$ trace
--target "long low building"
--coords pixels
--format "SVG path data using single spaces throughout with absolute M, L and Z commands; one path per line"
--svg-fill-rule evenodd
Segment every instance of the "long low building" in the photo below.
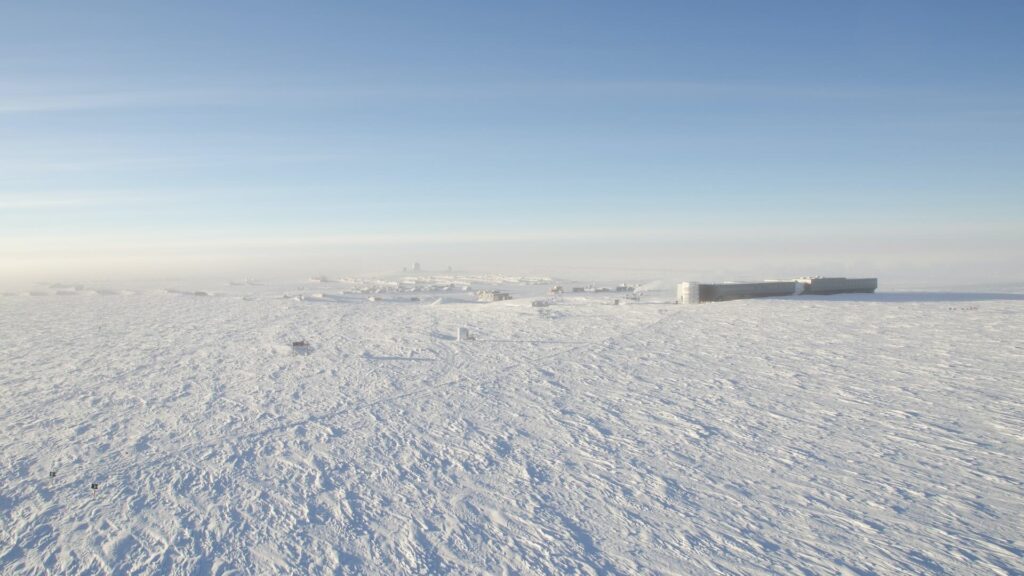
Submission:
M 791 281 L 771 281 L 748 283 L 732 283 L 704 284 L 696 282 L 683 282 L 677 286 L 677 302 L 684 303 L 716 302 L 742 299 L 788 296 L 804 294 L 811 295 L 827 295 L 847 293 L 873 293 L 877 288 L 877 278 L 846 279 L 842 278 L 805 277 Z
M 796 282 L 792 281 L 770 281 L 772 282 L 744 283 L 701 284 L 699 290 L 699 297 L 701 302 L 716 302 L 743 299 L 766 297 L 791 296 L 797 292 Z
M 815 278 L 804 278 L 798 279 L 799 283 L 803 284 L 802 294 L 817 295 L 827 295 L 847 293 L 873 293 L 877 289 L 878 283 L 877 278 L 857 278 L 853 279 L 843 278 L 829 278 L 817 277 Z

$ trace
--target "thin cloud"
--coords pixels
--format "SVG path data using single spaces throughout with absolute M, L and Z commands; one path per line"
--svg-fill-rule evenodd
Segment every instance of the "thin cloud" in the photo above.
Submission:
M 936 98 L 955 98 L 928 92 L 859 86 L 738 83 L 706 81 L 629 79 L 625 80 L 592 82 L 536 81 L 483 83 L 350 85 L 331 86 L 299 84 L 286 89 L 264 85 L 244 84 L 186 89 L 83 89 L 71 87 L 42 88 L 32 91 L 0 85 L 0 114 L 21 114 L 99 110 L 152 109 L 183 107 L 294 105 L 335 105 L 347 102 L 552 97 L 610 97 L 739 98 L 821 100 Z
M 183 106 L 198 106 L 230 103 L 231 93 L 217 90 L 169 90 L 163 91 L 112 90 L 108 91 L 89 91 L 54 93 L 18 94 L 0 94 L 0 114 L 12 114 L 62 112 L 92 110 L 146 108 L 161 108 Z
M 68 209 L 99 206 L 123 205 L 131 203 L 136 203 L 147 196 L 137 193 L 83 190 L 77 191 L 59 190 L 42 193 L 26 193 L 0 194 L 0 210 L 11 211 L 38 211 Z
M 22 198 L 4 198 L 0 197 L 0 210 L 37 210 L 58 209 L 94 205 L 104 203 L 99 198 L 34 198 L 30 197 Z

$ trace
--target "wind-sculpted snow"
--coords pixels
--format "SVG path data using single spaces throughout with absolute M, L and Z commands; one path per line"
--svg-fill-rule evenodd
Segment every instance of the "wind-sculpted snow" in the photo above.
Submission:
M 1007 297 L 965 302 L 880 298 L 742 301 L 694 307 L 642 302 L 613 307 L 596 298 L 566 297 L 539 311 L 523 299 L 495 305 L 446 300 L 368 302 L 364 297 L 283 298 L 243 286 L 230 293 L 93 291 L 68 299 L 45 294 L 0 296 L 0 570 L 4 573 L 230 573 L 811 574 L 1020 574 L 1024 569 L 1024 302 Z M 470 342 L 452 338 L 458 326 L 470 327 Z

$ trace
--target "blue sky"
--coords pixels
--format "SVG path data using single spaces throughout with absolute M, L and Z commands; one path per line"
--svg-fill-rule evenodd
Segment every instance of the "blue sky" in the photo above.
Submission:
M 651 255 L 645 266 L 687 270 L 679 255 L 698 250 L 724 258 L 739 252 L 777 258 L 779 272 L 813 265 L 846 273 L 852 262 L 926 266 L 928 279 L 965 274 L 1019 279 L 1024 199 L 1024 4 L 1017 2 L 558 2 L 372 2 L 36 2 L 0 4 L 0 273 L 54 275 L 74 261 L 85 270 L 137 266 L 141 260 L 180 260 L 184 271 L 197 252 L 236 262 L 255 247 L 279 251 L 284 243 L 303 246 L 307 267 L 390 265 L 425 256 L 476 266 L 503 263 L 457 247 L 485 242 L 502 244 L 497 253 L 520 265 L 537 259 L 538 245 L 548 246 L 546 265 L 578 261 L 591 245 L 628 243 Z M 737 272 L 750 264 L 734 258 L 729 265 L 700 264 L 693 271 Z M 370 245 L 394 247 L 351 261 L 340 257 Z M 607 263 L 623 266 L 637 259 L 621 254 Z M 823 250 L 795 257 L 808 242 Z

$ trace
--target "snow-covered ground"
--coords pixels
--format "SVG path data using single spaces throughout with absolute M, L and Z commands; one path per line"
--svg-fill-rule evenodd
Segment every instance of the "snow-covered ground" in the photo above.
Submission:
M 434 278 L 421 284 L 312 281 L 291 286 L 238 282 L 194 290 L 138 290 L 60 286 L 0 297 L 0 570 L 4 573 L 551 573 L 1020 574 L 1024 569 L 1024 306 L 1021 296 L 914 293 L 740 301 L 693 306 L 671 305 L 669 291 L 612 306 L 616 293 L 567 293 L 542 309 L 529 305 L 548 288 L 540 279 L 489 279 L 520 299 L 480 305 L 458 279 Z M 454 340 L 459 326 L 468 327 L 475 340 Z

